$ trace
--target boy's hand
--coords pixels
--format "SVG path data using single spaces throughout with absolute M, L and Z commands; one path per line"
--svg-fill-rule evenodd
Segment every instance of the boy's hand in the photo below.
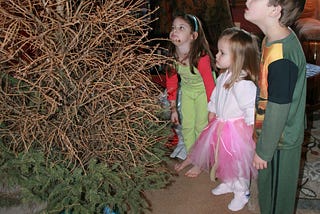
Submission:
M 262 169 L 263 169 L 267 168 L 267 161 L 265 161 L 262 159 L 255 153 L 253 161 L 253 165 L 257 170 Z

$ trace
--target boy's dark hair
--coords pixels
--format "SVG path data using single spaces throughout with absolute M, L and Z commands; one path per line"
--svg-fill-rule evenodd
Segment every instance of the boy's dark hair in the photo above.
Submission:
M 269 5 L 277 6 L 281 6 L 282 10 L 281 12 L 281 16 L 279 21 L 282 25 L 287 26 L 291 26 L 298 18 L 302 12 L 303 11 L 306 0 L 269 0 Z

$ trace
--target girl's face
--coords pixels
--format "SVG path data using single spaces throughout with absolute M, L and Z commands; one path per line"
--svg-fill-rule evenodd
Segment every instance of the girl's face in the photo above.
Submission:
M 230 68 L 232 61 L 232 54 L 231 54 L 229 41 L 227 38 L 223 37 L 219 39 L 218 44 L 218 52 L 216 55 L 216 66 L 220 69 L 226 69 Z
M 180 46 L 184 44 L 190 44 L 194 38 L 195 38 L 193 33 L 191 27 L 188 22 L 187 22 L 183 19 L 179 17 L 176 17 L 173 22 L 171 31 L 169 35 L 169 37 L 173 44 L 177 46 Z

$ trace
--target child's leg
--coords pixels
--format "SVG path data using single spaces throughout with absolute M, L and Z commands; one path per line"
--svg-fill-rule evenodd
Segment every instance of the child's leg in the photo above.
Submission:
M 202 172 L 201 168 L 195 165 L 191 168 L 191 169 L 186 172 L 185 175 L 188 177 L 196 177 Z
M 177 125 L 175 128 L 175 131 L 178 138 L 178 143 L 176 147 L 172 153 L 170 155 L 171 158 L 178 158 L 182 160 L 185 160 L 187 157 L 187 153 L 186 148 L 184 143 L 183 138 L 181 131 L 182 128 L 181 125 Z
M 233 192 L 232 187 L 233 186 L 232 182 L 226 182 L 228 183 L 223 183 L 219 184 L 216 188 L 212 189 L 212 191 L 211 191 L 213 195 L 220 195 L 229 193 Z
M 188 157 L 181 163 L 179 163 L 175 165 L 174 169 L 178 172 L 180 171 L 192 163 L 191 159 Z
M 207 100 L 205 93 L 200 94 L 196 91 L 191 91 L 183 90 L 181 96 L 181 100 L 182 130 L 182 134 L 187 151 L 189 152 L 192 146 L 202 131 L 208 123 L 208 119 Z
M 287 150 L 276 150 L 272 160 L 268 164 L 268 168 L 259 171 L 258 181 L 259 199 L 261 214 L 273 213 L 277 214 L 288 213 L 294 213 L 296 198 L 296 194 L 298 183 L 299 167 L 300 163 L 301 151 L 301 146 L 293 149 Z
M 257 179 L 252 179 L 250 185 L 250 198 L 248 204 L 248 210 L 252 212 L 253 213 L 259 214 L 261 213 L 260 210 L 258 198 L 258 194 Z
M 182 134 L 187 151 L 188 152 L 194 143 L 196 139 L 194 121 L 196 120 L 195 116 L 195 108 L 193 100 L 189 93 L 182 93 L 181 100 L 181 112 L 182 118 L 181 122 L 182 128 Z
M 232 188 L 234 193 L 234 197 L 228 205 L 228 208 L 233 211 L 238 211 L 244 208 L 244 206 L 248 203 L 250 195 L 249 190 L 249 186 L 250 180 L 244 179 L 245 178 L 240 178 L 234 182 Z

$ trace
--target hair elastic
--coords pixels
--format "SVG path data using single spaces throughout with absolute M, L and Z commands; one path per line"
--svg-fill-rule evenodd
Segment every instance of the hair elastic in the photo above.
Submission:
M 195 28 L 195 32 L 198 32 L 198 23 L 197 19 L 194 15 L 188 14 L 188 16 L 192 17 L 192 18 L 194 22 Z

